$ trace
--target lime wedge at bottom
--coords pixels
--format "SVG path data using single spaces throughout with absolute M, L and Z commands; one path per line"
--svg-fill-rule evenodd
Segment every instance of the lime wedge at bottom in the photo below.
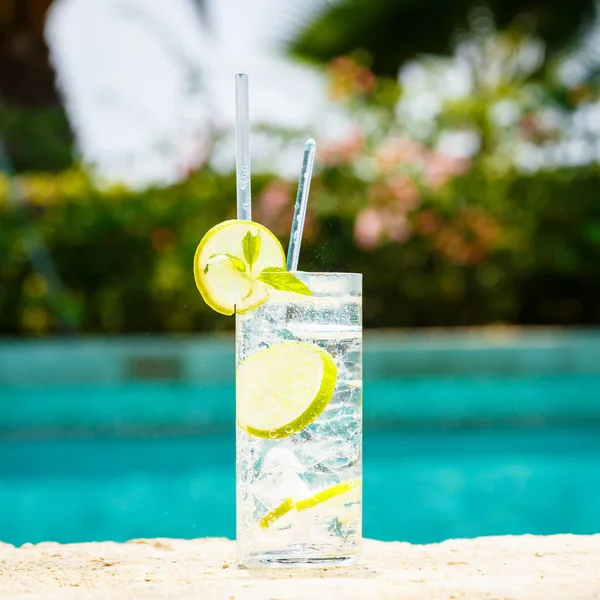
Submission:
M 259 524 L 261 528 L 266 529 L 274 522 L 289 512 L 294 508 L 294 503 L 292 498 L 287 498 L 278 506 L 270 511 L 259 520 Z
M 308 498 L 296 502 L 295 507 L 297 511 L 306 510 L 333 498 L 350 491 L 359 488 L 362 483 L 358 480 L 353 479 L 344 481 L 323 490 Z
M 331 355 L 317 346 L 296 342 L 284 342 L 260 351 L 252 355 L 238 367 L 236 383 L 237 416 L 238 424 L 250 434 L 262 438 L 275 440 L 297 433 L 309 425 L 320 416 L 333 396 L 337 377 L 337 368 Z

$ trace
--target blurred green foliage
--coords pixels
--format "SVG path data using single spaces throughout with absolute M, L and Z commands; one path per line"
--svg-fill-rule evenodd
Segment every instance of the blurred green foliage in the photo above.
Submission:
M 483 21 L 494 21 L 499 29 L 517 29 L 529 35 L 535 35 L 543 39 L 550 52 L 561 51 L 593 20 L 596 3 L 591 0 L 493 0 L 338 0 L 321 17 L 309 25 L 298 38 L 289 45 L 293 53 L 307 59 L 322 62 L 361 49 L 372 55 L 374 71 L 380 75 L 395 75 L 399 65 L 424 53 L 451 54 L 457 33 L 463 32 Z
M 315 179 L 313 203 L 300 267 L 306 270 L 344 270 L 364 272 L 364 325 L 368 327 L 463 325 L 494 323 L 600 323 L 600 168 L 566 169 L 529 176 L 513 173 L 499 181 L 476 170 L 452 180 L 442 195 L 426 196 L 411 218 L 415 233 L 401 245 L 386 241 L 367 253 L 357 246 L 354 233 L 356 208 L 364 205 L 367 192 L 364 182 L 341 174 L 339 168 L 327 168 Z M 204 304 L 193 284 L 192 259 L 196 245 L 204 233 L 217 222 L 234 217 L 234 177 L 218 175 L 206 168 L 178 186 L 135 193 L 117 187 L 99 192 L 81 170 L 70 170 L 57 175 L 30 175 L 20 180 L 28 204 L 20 209 L 6 203 L 6 185 L 0 195 L 0 331 L 5 334 L 44 334 L 59 328 L 44 276 L 31 270 L 23 245 L 25 231 L 33 222 L 56 263 L 70 303 L 75 307 L 80 331 L 90 333 L 192 332 L 233 328 L 233 319 L 214 313 Z M 290 226 L 293 193 L 289 193 L 276 223 L 271 210 L 269 224 L 280 233 Z M 257 196 L 264 198 L 284 184 L 266 176 L 253 181 Z M 451 207 L 449 197 L 459 198 Z
M 0 107 L 0 137 L 3 141 L 11 158 L 13 168 L 18 172 L 23 172 L 35 170 L 52 171 L 59 171 L 69 167 L 73 162 L 74 157 L 72 136 L 68 120 L 62 107 L 56 106 L 34 108 L 30 107 L 24 108 L 14 106 L 4 105 Z
M 329 63 L 330 91 L 351 127 L 339 138 L 320 142 L 299 268 L 314 271 L 354 271 L 364 273 L 364 327 L 460 326 L 490 324 L 600 324 L 600 167 L 597 155 L 599 90 L 584 80 L 569 87 L 553 74 L 561 65 L 546 60 L 544 41 L 518 30 L 497 32 L 488 21 L 460 39 L 452 57 L 423 57 L 401 70 L 398 79 L 374 76 L 370 54 L 358 51 Z M 42 335 L 60 330 L 59 314 L 72 316 L 82 333 L 193 332 L 232 329 L 234 320 L 215 313 L 204 304 L 193 283 L 192 260 L 197 244 L 208 229 L 220 221 L 235 217 L 235 174 L 218 174 L 205 165 L 179 185 L 136 192 L 120 186 L 98 189 L 86 171 L 73 166 L 66 124 L 59 113 L 14 111 L 0 115 L 0 127 L 19 174 L 16 180 L 24 202 L 16 204 L 6 180 L 0 181 L 0 333 Z M 271 175 L 253 175 L 253 217 L 271 229 L 287 248 L 296 184 Z M 26 242 L 35 229 L 56 266 L 65 291 L 57 297 L 44 273 L 33 271 Z

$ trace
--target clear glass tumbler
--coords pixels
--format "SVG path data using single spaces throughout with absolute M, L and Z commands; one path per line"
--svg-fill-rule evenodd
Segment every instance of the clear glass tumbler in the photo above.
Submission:
M 237 402 L 237 545 L 239 558 L 248 566 L 325 566 L 354 564 L 361 550 L 362 501 L 362 275 L 346 273 L 314 273 L 296 272 L 297 276 L 311 289 L 312 296 L 278 292 L 272 293 L 270 299 L 255 310 L 237 316 L 236 326 Z M 325 398 L 326 405 L 308 416 L 309 423 L 296 422 L 279 436 L 274 430 L 269 437 L 259 437 L 241 427 L 239 419 L 248 380 L 240 378 L 240 365 L 266 348 L 276 348 L 269 355 L 281 357 L 283 345 L 307 346 L 318 347 L 327 364 L 335 364 L 333 379 Z M 299 367 L 289 365 L 292 377 L 311 378 Z M 270 371 L 268 362 L 261 366 L 265 378 Z

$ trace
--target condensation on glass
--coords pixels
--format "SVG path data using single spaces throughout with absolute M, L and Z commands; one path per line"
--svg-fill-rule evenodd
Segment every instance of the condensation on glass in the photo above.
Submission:
M 332 398 L 320 416 L 306 427 L 290 436 L 274 440 L 254 437 L 237 425 L 237 544 L 239 559 L 249 566 L 328 566 L 355 563 L 361 549 L 362 523 L 362 278 L 361 274 L 297 272 L 297 276 L 312 290 L 312 297 L 277 293 L 255 311 L 236 317 L 236 360 L 238 366 L 256 352 L 282 343 L 297 342 L 314 345 L 329 353 L 337 366 L 337 378 Z M 261 518 L 291 498 L 295 506 L 265 528 L 259 525 Z

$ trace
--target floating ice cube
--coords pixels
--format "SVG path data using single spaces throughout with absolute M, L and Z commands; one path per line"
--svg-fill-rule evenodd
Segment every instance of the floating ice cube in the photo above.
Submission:
M 252 493 L 266 506 L 270 509 L 278 505 L 287 498 L 297 499 L 307 497 L 310 493 L 310 489 L 294 470 L 286 467 L 279 467 L 271 472 L 267 473 L 258 479 L 251 487 Z
M 324 473 L 331 472 L 336 472 L 355 463 L 359 456 L 359 447 L 346 439 L 332 436 L 325 440 L 321 440 L 307 444 L 300 458 L 304 465 L 310 465 L 309 468 L 315 471 Z
M 268 451 L 263 460 L 262 467 L 262 472 L 271 472 L 283 469 L 299 473 L 307 470 L 300 462 L 293 451 L 291 449 L 284 446 L 285 442 L 282 442 Z

